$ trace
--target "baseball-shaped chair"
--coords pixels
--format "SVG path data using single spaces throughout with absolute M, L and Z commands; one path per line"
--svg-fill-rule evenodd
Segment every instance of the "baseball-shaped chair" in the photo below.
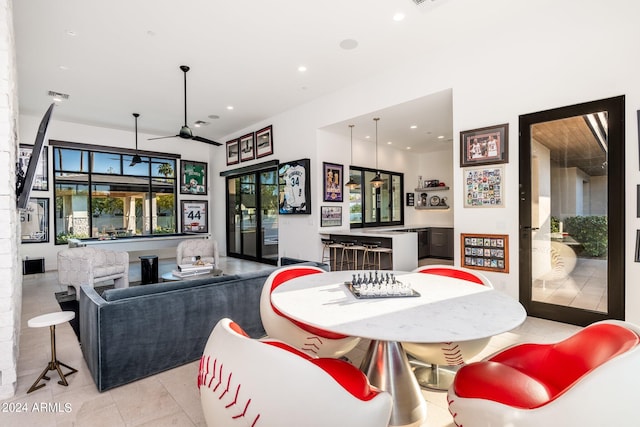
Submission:
M 638 326 L 625 322 L 609 320 L 595 323 L 579 331 L 565 340 L 550 344 L 521 344 L 510 347 L 481 361 L 463 366 L 458 372 L 448 393 L 449 409 L 458 427 L 502 427 L 579 426 L 584 427 L 621 426 L 635 424 L 638 418 L 637 397 L 640 390 L 640 339 Z
M 361 338 L 342 335 L 320 329 L 288 317 L 272 305 L 271 298 L 271 293 L 280 285 L 291 279 L 311 274 L 318 274 L 326 272 L 320 268 L 311 266 L 293 266 L 277 269 L 266 280 L 261 293 L 260 308 L 261 319 L 265 330 L 268 336 L 286 342 L 310 355 L 322 357 L 341 357 L 353 349 L 358 343 Z
M 232 320 L 226 318 L 219 321 L 211 333 L 201 359 L 197 381 L 204 416 L 208 427 L 269 427 L 292 426 L 318 427 L 339 426 L 362 427 L 387 427 L 392 408 L 391 395 L 372 387 L 363 373 L 350 363 L 337 359 L 312 357 L 281 341 L 269 339 L 259 340 L 252 339 Z
M 421 386 L 439 390 L 447 390 L 451 384 L 456 368 L 444 369 L 440 368 L 445 366 L 457 368 L 473 357 L 479 354 L 489 343 L 490 337 L 481 339 L 465 341 L 436 343 L 425 343 L 403 342 L 402 345 L 405 351 L 415 359 L 411 363 Z M 491 282 L 483 275 L 475 271 L 449 265 L 430 265 L 420 267 L 413 272 L 452 277 L 492 288 Z M 430 364 L 429 368 L 423 364 Z

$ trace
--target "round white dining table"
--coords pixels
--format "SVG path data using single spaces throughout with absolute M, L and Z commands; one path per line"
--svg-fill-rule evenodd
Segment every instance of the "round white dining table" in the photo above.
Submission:
M 359 298 L 350 291 L 346 282 L 352 281 L 354 275 L 369 275 L 369 271 L 340 271 L 302 276 L 286 282 L 275 289 L 271 296 L 273 305 L 290 318 L 336 333 L 370 339 L 371 344 L 360 367 L 367 375 L 371 384 L 390 393 L 394 401 L 390 426 L 420 426 L 426 421 L 426 405 L 400 342 L 415 342 L 430 343 L 471 340 L 489 337 L 508 331 L 520 325 L 526 319 L 526 312 L 520 303 L 504 293 L 482 285 L 454 278 L 431 274 L 382 271 L 378 275 L 394 274 L 396 280 L 410 285 L 419 296 L 407 297 Z

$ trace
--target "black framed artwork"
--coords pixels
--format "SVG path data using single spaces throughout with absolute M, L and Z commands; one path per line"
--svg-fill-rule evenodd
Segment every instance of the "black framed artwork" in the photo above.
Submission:
M 195 161 L 181 160 L 181 171 L 180 194 L 207 195 L 207 163 L 197 162 Z
M 208 202 L 199 200 L 181 200 L 182 224 L 182 232 L 193 233 L 208 233 Z
M 270 125 L 255 132 L 256 148 L 256 158 L 260 158 L 268 155 L 273 154 L 273 133 L 272 126 Z
M 343 165 L 328 163 L 323 161 L 323 201 L 328 202 L 343 202 Z
M 321 227 L 325 227 L 342 226 L 342 206 L 321 206 Z
M 48 183 L 48 146 L 42 146 L 42 153 L 38 160 L 32 188 L 32 190 L 39 191 L 48 191 L 49 188 Z M 18 155 L 18 168 L 22 171 L 23 175 L 21 176 L 25 176 L 34 146 L 20 143 Z
M 279 214 L 311 214 L 310 173 L 310 159 L 303 159 L 280 164 L 278 169 L 279 187 Z
M 21 232 L 21 243 L 44 243 L 49 242 L 49 198 L 30 198 L 26 208 L 20 210 Z
M 226 142 L 226 165 L 233 165 L 239 163 L 239 139 L 234 139 Z
M 508 123 L 499 125 L 487 127 L 466 131 L 460 132 L 460 154 L 461 158 L 460 167 L 479 165 L 486 165 L 504 163 L 508 163 Z
M 252 160 L 255 158 L 255 146 L 254 133 L 249 133 L 239 138 L 240 155 L 240 159 L 242 162 Z

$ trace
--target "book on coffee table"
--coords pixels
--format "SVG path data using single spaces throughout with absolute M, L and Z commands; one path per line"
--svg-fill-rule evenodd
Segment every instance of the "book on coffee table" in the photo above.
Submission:
M 194 276 L 201 275 L 205 275 L 211 273 L 212 269 L 213 268 L 208 268 L 210 269 L 202 270 L 203 269 L 188 271 L 184 271 L 172 270 L 172 272 L 171 272 L 173 276 L 181 278 Z

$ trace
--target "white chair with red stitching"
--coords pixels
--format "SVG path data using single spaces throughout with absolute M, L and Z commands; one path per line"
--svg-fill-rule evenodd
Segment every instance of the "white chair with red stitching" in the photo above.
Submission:
M 285 342 L 311 355 L 322 357 L 341 357 L 356 347 L 361 338 L 342 335 L 320 329 L 288 317 L 275 308 L 271 302 L 271 293 L 279 286 L 289 280 L 309 274 L 318 274 L 326 272 L 320 268 L 312 266 L 292 266 L 282 268 L 275 271 L 267 278 L 261 293 L 260 308 L 261 319 L 265 330 L 268 336 Z
M 205 420 L 209 427 L 272 427 L 293 426 L 316 427 L 344 426 L 355 427 L 386 427 L 389 422 L 392 406 L 390 395 L 371 386 L 363 373 L 350 363 L 337 359 L 312 357 L 281 341 L 270 339 L 257 340 L 251 338 L 232 320 L 226 318 L 219 321 L 210 336 L 201 359 L 197 381 Z
M 461 366 L 471 358 L 479 354 L 489 343 L 491 337 L 467 341 L 435 343 L 423 343 L 403 342 L 402 346 L 407 353 L 417 360 L 412 362 L 420 384 L 425 387 L 442 390 L 448 389 L 455 374 L 455 367 Z M 414 272 L 452 277 L 492 288 L 491 282 L 483 275 L 475 271 L 455 266 L 438 264 L 419 267 Z M 450 370 L 442 370 L 442 366 L 448 366 Z M 428 364 L 431 368 L 426 368 L 423 364 Z
M 595 323 L 581 330 L 565 340 L 550 344 L 521 344 L 510 347 L 479 362 L 468 364 L 459 370 L 448 393 L 449 409 L 458 427 L 504 427 L 576 426 L 590 427 L 636 425 L 638 421 L 637 397 L 640 390 L 640 327 L 627 322 L 608 320 Z

